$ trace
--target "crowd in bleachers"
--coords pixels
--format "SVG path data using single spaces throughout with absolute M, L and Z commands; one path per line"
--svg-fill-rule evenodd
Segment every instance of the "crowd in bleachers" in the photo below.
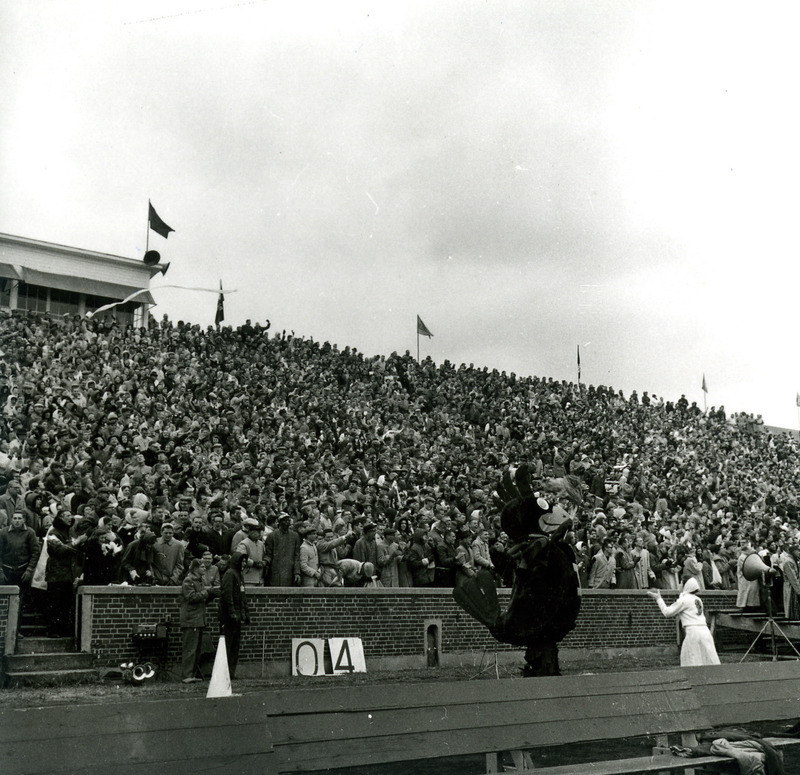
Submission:
M 17 311 L 0 313 L 0 428 L 0 578 L 46 590 L 53 613 L 69 607 L 69 596 L 81 584 L 179 584 L 191 557 L 203 557 L 210 585 L 233 554 L 246 553 L 245 581 L 252 585 L 306 585 L 454 586 L 486 566 L 502 585 L 511 585 L 513 563 L 492 494 L 505 467 L 527 462 L 543 483 L 570 475 L 583 492 L 572 537 L 583 585 L 600 588 L 677 587 L 691 575 L 709 588 L 738 589 L 737 560 L 753 549 L 795 581 L 800 501 L 797 436 L 768 432 L 758 416 L 701 410 L 695 403 L 578 384 L 449 363 L 417 362 L 409 355 L 373 356 L 254 325 L 215 328 L 152 320 L 146 329 L 122 328 L 113 320 L 46 316 Z M 24 525 L 12 525 L 15 512 L 24 515 Z M 38 544 L 31 560 L 31 533 Z

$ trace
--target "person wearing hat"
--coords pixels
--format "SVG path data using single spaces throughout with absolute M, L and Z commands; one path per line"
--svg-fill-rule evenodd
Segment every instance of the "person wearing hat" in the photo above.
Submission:
M 9 525 L 0 531 L 0 584 L 19 586 L 19 613 L 17 619 L 17 634 L 22 618 L 30 594 L 31 583 L 39 556 L 39 542 L 33 529 L 26 526 L 23 514 L 20 510 L 12 515 Z
M 200 559 L 195 558 L 190 561 L 188 572 L 181 585 L 181 598 L 179 623 L 182 631 L 182 647 L 181 678 L 184 683 L 199 681 L 199 666 L 202 650 L 203 633 L 206 625 L 206 606 L 209 600 L 219 596 L 219 590 L 205 585 L 203 580 L 204 570 Z
M 323 573 L 320 567 L 319 555 L 316 543 L 318 534 L 317 528 L 312 525 L 306 528 L 303 533 L 303 541 L 300 547 L 299 554 L 301 581 L 301 586 L 306 587 L 313 587 L 320 586 Z
M 233 551 L 234 555 L 242 553 L 248 557 L 242 568 L 242 572 L 245 585 L 250 586 L 263 586 L 263 576 L 265 564 L 264 555 L 266 546 L 261 538 L 262 529 L 257 520 L 249 518 L 244 521 L 244 527 L 247 531 L 246 537 L 240 541 Z
M 704 614 L 703 603 L 696 593 L 700 591 L 700 587 L 695 577 L 691 577 L 686 582 L 676 602 L 669 606 L 663 601 L 660 591 L 656 589 L 647 589 L 647 594 L 655 600 L 664 616 L 670 618 L 677 617 L 683 626 L 685 635 L 680 654 L 680 667 L 720 664 L 714 641 L 707 624 Z
M 349 558 L 345 558 L 337 562 L 338 573 L 343 585 L 347 587 L 362 587 L 367 586 L 374 580 L 375 572 L 375 567 L 372 563 L 366 562 L 362 562 Z
M 378 557 L 378 545 L 376 540 L 377 532 L 377 525 L 373 522 L 367 522 L 362 526 L 363 533 L 356 541 L 353 547 L 353 559 L 363 562 L 370 562 L 374 567 L 379 568 Z
M 266 539 L 264 556 L 266 585 L 275 587 L 286 586 L 299 586 L 301 577 L 299 553 L 301 541 L 299 536 L 292 528 L 292 518 L 287 512 L 280 512 L 278 519 L 278 529 L 269 534 Z

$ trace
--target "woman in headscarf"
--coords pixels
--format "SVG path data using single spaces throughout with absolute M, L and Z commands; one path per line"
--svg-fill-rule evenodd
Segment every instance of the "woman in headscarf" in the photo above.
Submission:
M 681 650 L 680 659 L 681 666 L 691 666 L 720 664 L 713 639 L 705 619 L 702 600 L 696 595 L 700 588 L 696 578 L 691 577 L 686 582 L 681 593 L 673 604 L 668 607 L 663 600 L 659 590 L 649 589 L 646 593 L 655 600 L 664 616 L 669 618 L 678 617 L 684 629 L 685 636 Z

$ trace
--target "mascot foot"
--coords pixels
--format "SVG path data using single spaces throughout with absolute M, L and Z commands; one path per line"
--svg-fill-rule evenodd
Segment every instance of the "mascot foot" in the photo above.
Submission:
M 522 670 L 523 677 L 550 676 L 557 676 L 561 675 L 559 667 L 557 645 L 554 644 L 542 647 L 529 647 L 525 653 L 525 659 L 526 663 Z

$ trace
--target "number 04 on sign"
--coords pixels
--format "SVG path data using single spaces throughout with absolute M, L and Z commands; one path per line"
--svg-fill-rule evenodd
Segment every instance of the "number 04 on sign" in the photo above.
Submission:
M 358 638 L 331 638 L 327 640 L 331 668 L 330 672 L 326 671 L 325 648 L 326 640 L 313 638 L 293 638 L 292 643 L 292 675 L 315 676 L 348 674 L 355 672 L 366 672 L 366 667 L 362 641 Z

